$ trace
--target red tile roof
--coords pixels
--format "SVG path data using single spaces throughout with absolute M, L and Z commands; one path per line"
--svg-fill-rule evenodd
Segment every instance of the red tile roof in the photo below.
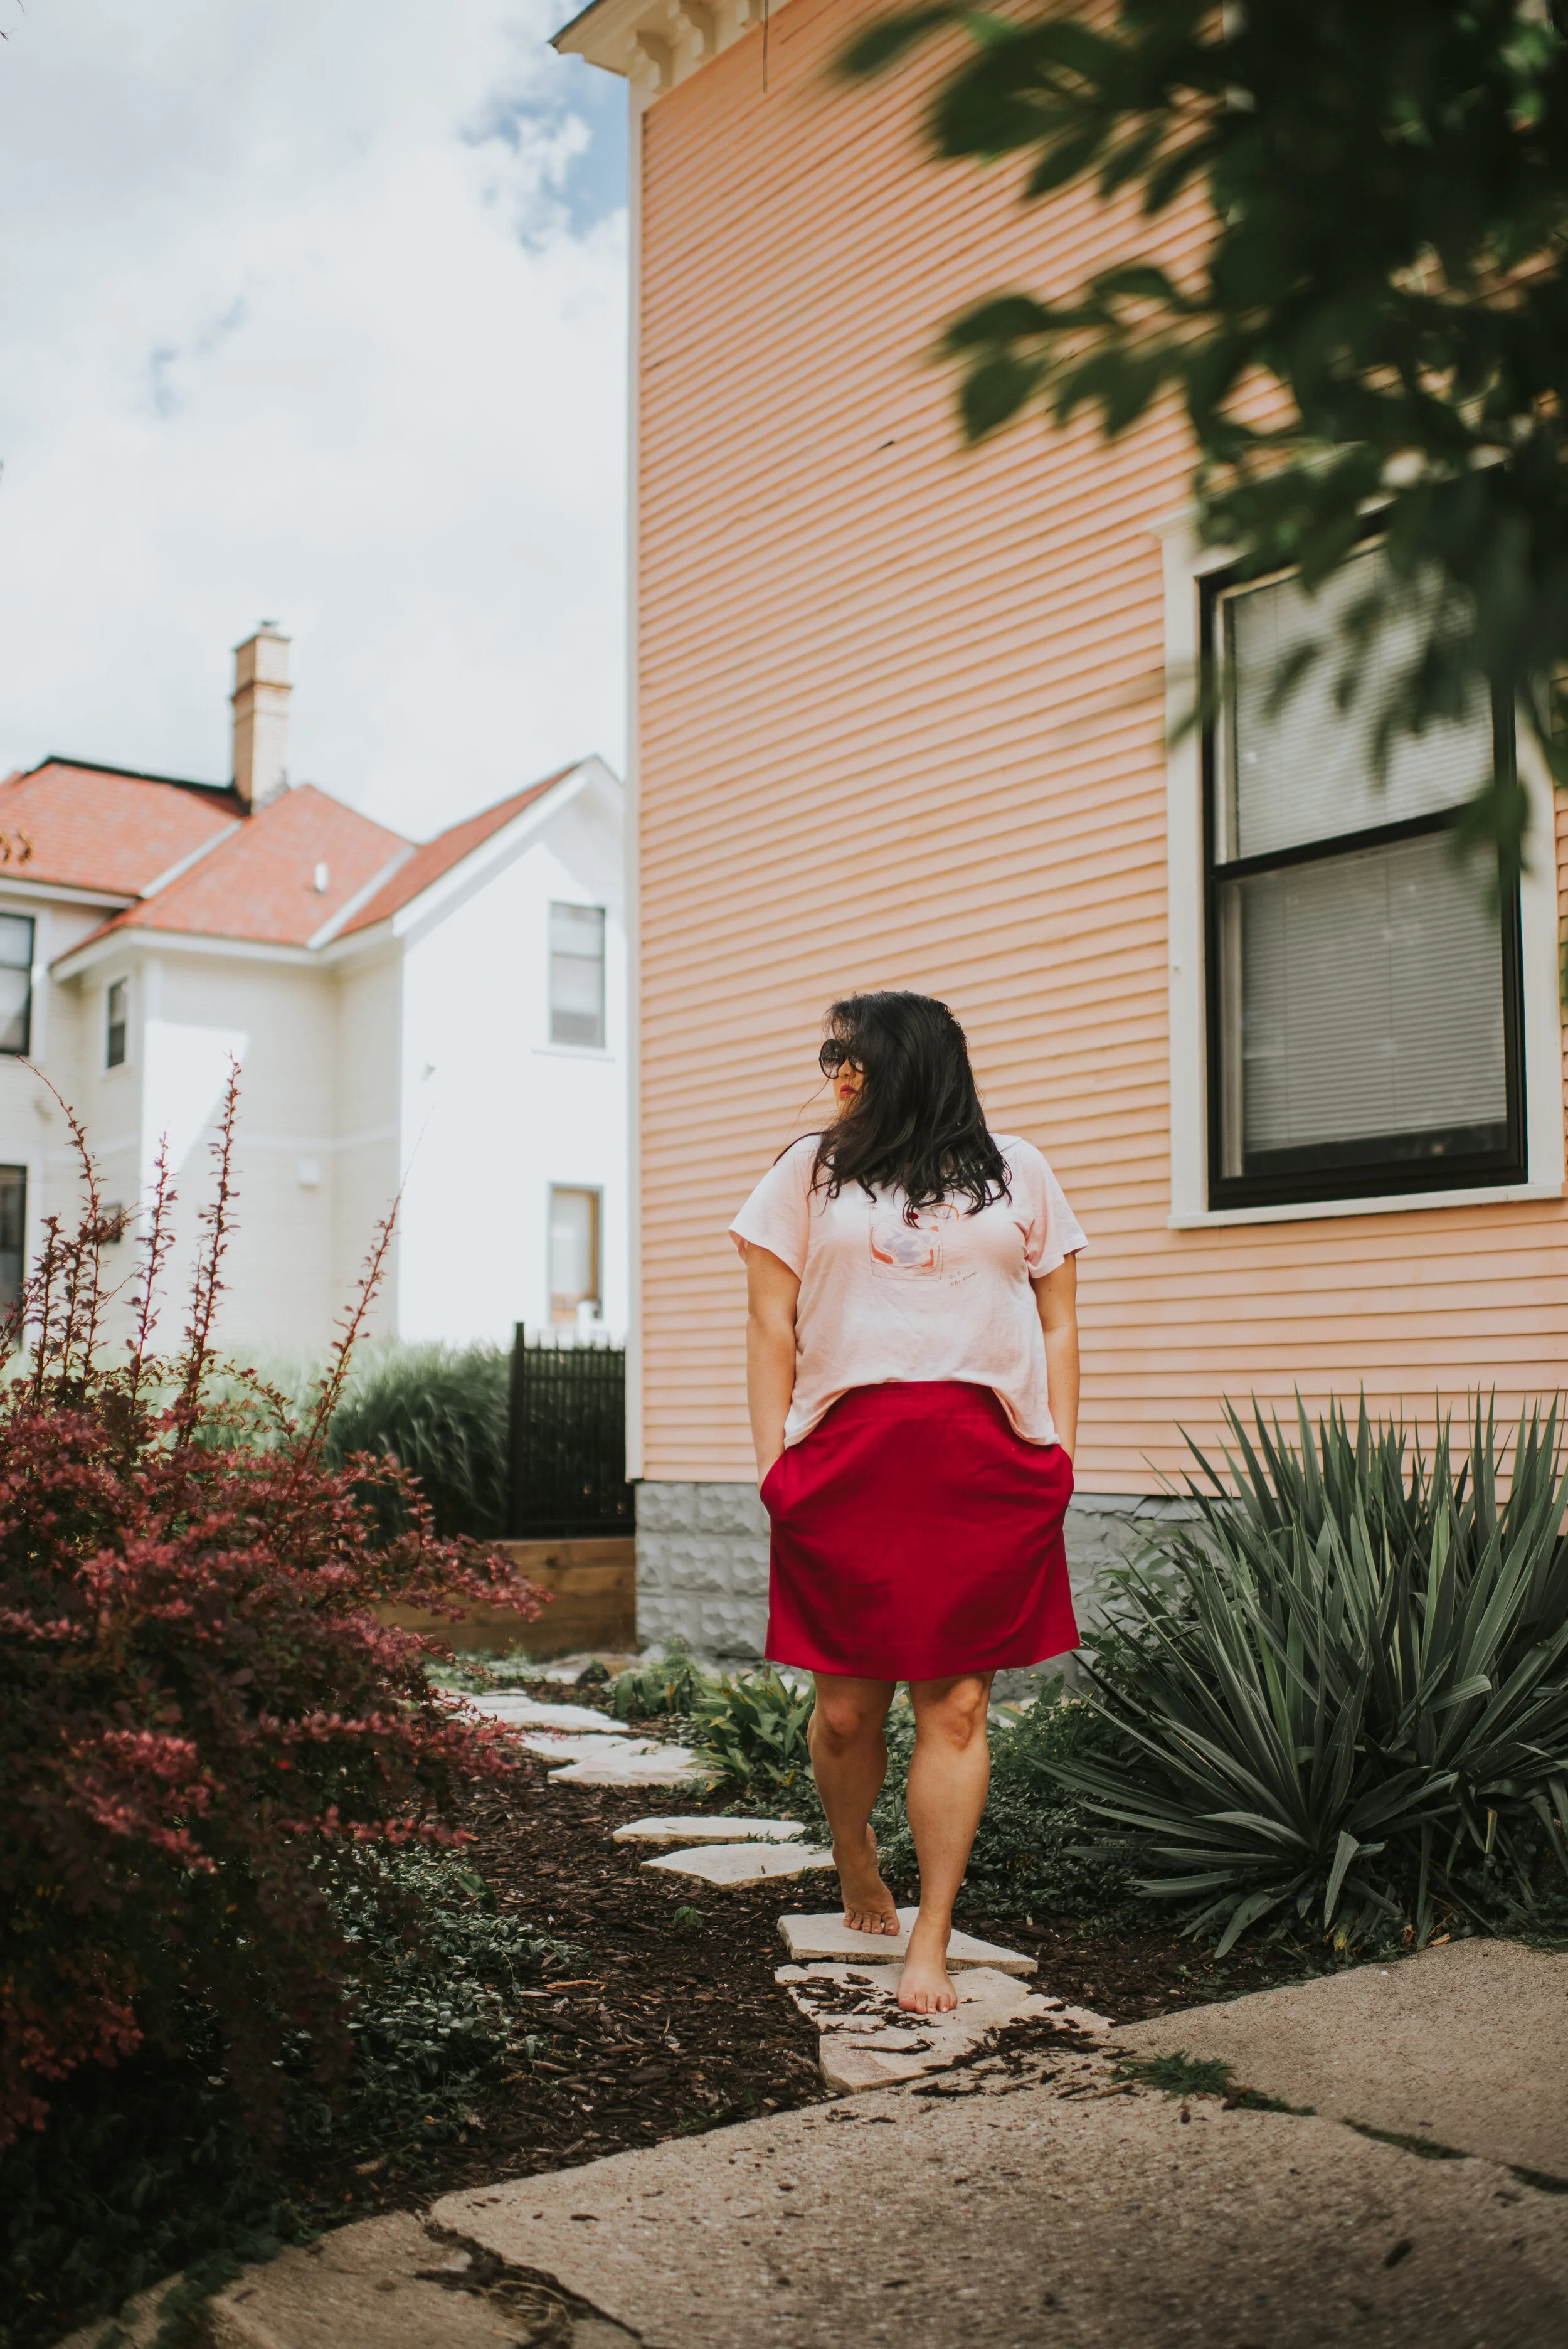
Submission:
M 302 785 L 290 790 L 246 820 L 241 829 L 164 891 L 115 916 L 112 928 L 138 927 L 303 946 L 395 859 L 409 853 L 409 843 L 313 786 Z M 315 885 L 317 864 L 326 867 L 327 886 L 319 893 Z
M 447 831 L 418 848 L 346 926 L 341 935 L 348 936 L 388 918 L 575 770 L 578 762 L 573 762 L 519 793 Z
M 575 762 L 418 846 L 311 785 L 297 785 L 252 816 L 232 791 L 53 759 L 0 782 L 0 873 L 137 899 L 93 935 L 135 927 L 304 947 L 367 888 L 373 892 L 341 933 L 347 936 L 387 919 L 573 771 Z M 193 855 L 190 868 L 159 889 L 161 878 Z M 327 885 L 315 886 L 323 865 Z
M 242 819 L 242 806 L 233 791 L 86 765 L 52 756 L 29 771 L 15 773 L 0 783 L 0 850 L 11 849 L 2 869 L 12 876 L 120 896 L 139 896 L 162 874 Z

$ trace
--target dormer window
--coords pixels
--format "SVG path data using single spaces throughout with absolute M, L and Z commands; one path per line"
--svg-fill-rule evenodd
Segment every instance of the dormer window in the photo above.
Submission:
M 35 927 L 33 918 L 15 916 L 0 916 L 0 1053 L 26 1056 L 30 1050 L 32 977 Z
M 106 991 L 106 1044 L 105 1067 L 110 1069 L 123 1065 L 127 1058 L 129 985 L 125 978 L 110 982 Z

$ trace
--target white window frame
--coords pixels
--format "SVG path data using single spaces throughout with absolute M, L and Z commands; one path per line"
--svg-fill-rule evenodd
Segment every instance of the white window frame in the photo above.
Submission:
M 133 1023 L 131 1015 L 132 984 L 129 970 L 110 975 L 103 983 L 100 997 L 101 1014 L 100 1036 L 103 1057 L 99 1069 L 106 1075 L 111 1075 L 130 1066 L 132 1059 Z M 120 1061 L 112 1064 L 108 1059 L 109 1000 L 112 988 L 118 985 L 123 988 L 125 994 L 125 1050 Z
M 608 905 L 589 904 L 563 897 L 547 900 L 546 943 L 545 1037 L 543 1049 L 551 1052 L 603 1059 L 612 1057 L 609 1049 L 609 964 L 610 924 Z M 556 1015 L 553 930 L 553 915 L 557 906 L 569 912 L 598 914 L 600 924 L 600 952 L 598 961 L 600 982 L 600 1040 L 597 1044 L 556 1038 L 553 1028 Z
M 591 1297 L 579 1300 L 573 1315 L 584 1301 L 593 1305 L 601 1322 L 604 1312 L 604 1195 L 603 1184 L 552 1180 L 548 1185 L 546 1203 L 546 1321 L 552 1327 L 572 1327 L 572 1321 L 556 1322 L 553 1254 L 554 1201 L 558 1193 L 589 1197 L 593 1201 L 593 1222 L 595 1290 Z
M 1199 670 L 1202 581 L 1233 562 L 1232 552 L 1200 545 L 1190 509 L 1153 525 L 1164 556 L 1168 889 L 1171 1228 L 1308 1220 L 1374 1213 L 1418 1214 L 1442 1207 L 1562 1197 L 1565 1174 L 1563 1034 L 1554 790 L 1523 716 L 1518 726 L 1518 772 L 1530 798 L 1530 830 L 1520 894 L 1527 1180 L 1521 1182 L 1263 1206 L 1212 1208 L 1209 1200 L 1202 729 L 1188 723 Z

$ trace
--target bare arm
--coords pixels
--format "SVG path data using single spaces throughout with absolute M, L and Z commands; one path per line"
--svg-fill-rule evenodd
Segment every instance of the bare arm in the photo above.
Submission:
M 748 1402 L 759 1484 L 784 1450 L 784 1426 L 793 1392 L 796 1371 L 796 1308 L 800 1281 L 779 1258 L 762 1247 L 748 1243 L 746 1249 L 748 1281 Z
M 1076 1452 L 1079 1394 L 1079 1355 L 1076 1305 L 1077 1278 L 1076 1256 L 1069 1256 L 1052 1273 L 1032 1282 L 1044 1336 L 1047 1371 L 1047 1397 L 1050 1413 L 1060 1442 L 1071 1461 Z

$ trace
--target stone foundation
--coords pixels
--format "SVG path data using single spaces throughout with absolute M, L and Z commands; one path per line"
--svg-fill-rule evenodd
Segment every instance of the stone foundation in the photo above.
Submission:
M 728 1661 L 759 1657 L 766 1631 L 769 1537 L 767 1514 L 751 1482 L 645 1482 L 637 1486 L 637 1635 L 640 1645 L 657 1647 L 677 1635 L 703 1657 Z M 1065 1529 L 1069 1571 L 1080 1625 L 1092 1620 L 1099 1610 L 1104 1571 L 1126 1559 L 1148 1523 L 1182 1506 L 1160 1496 L 1140 1497 L 1078 1493 L 1069 1506 Z

